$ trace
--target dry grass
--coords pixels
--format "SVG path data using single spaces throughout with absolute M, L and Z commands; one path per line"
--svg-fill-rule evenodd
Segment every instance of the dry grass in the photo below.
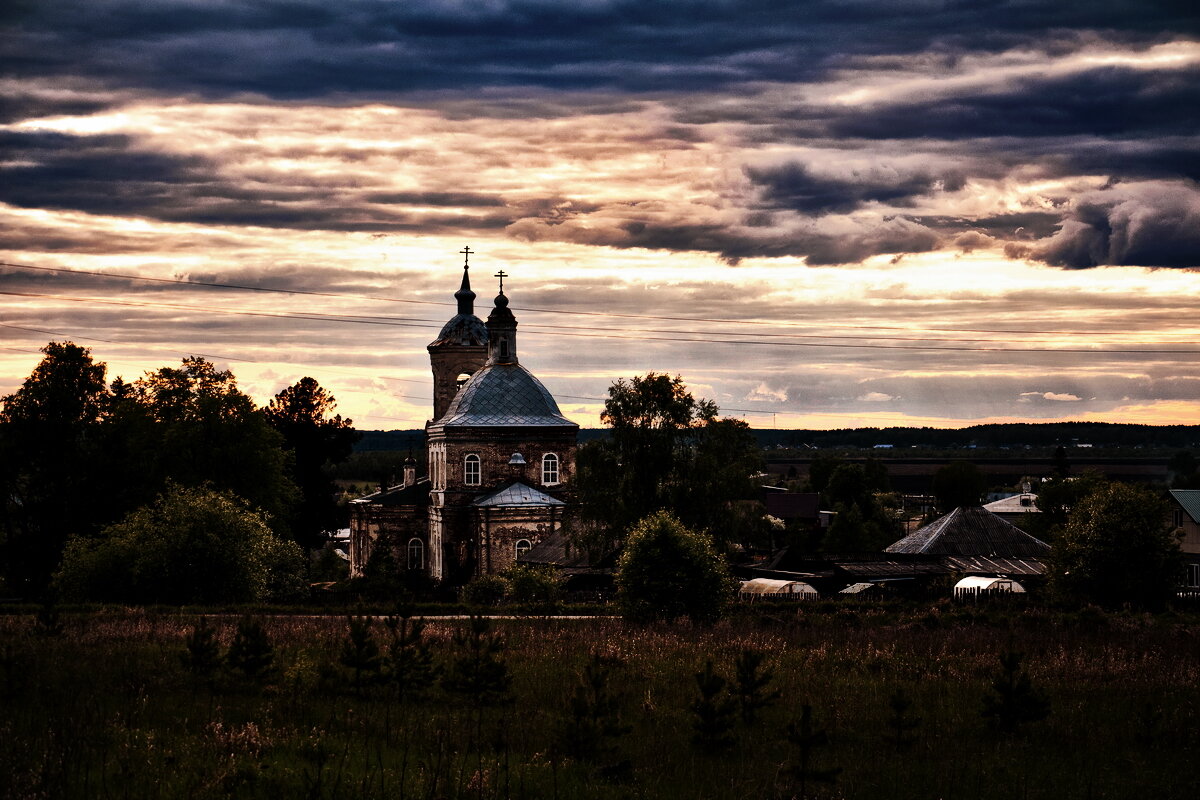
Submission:
M 613 619 L 496 622 L 506 639 L 514 703 L 477 712 L 470 703 L 436 690 L 421 703 L 401 703 L 386 686 L 355 693 L 337 660 L 347 628 L 343 617 L 273 617 L 262 620 L 278 650 L 278 675 L 266 689 L 244 685 L 230 674 L 206 684 L 185 672 L 179 657 L 196 618 L 136 612 L 65 616 L 61 635 L 41 635 L 32 617 L 0 617 L 0 696 L 7 711 L 0 722 L 0 795 L 7 797 L 653 797 L 723 798 L 792 796 L 786 771 L 797 755 L 782 732 L 808 702 L 830 741 L 816 756 L 822 764 L 844 768 L 837 784 L 820 788 L 824 796 L 857 798 L 1196 797 L 1200 730 L 1200 624 L 1195 619 L 1049 612 L 1035 609 L 1006 613 L 937 607 L 905 610 L 814 608 L 736 618 L 702 630 L 684 625 L 637 627 Z M 785 697 L 751 729 L 738 728 L 736 747 L 721 756 L 706 755 L 691 745 L 692 675 L 709 656 L 726 676 L 743 647 L 765 652 Z M 595 651 L 613 665 L 611 682 L 632 730 L 620 740 L 618 755 L 598 764 L 571 762 L 558 747 L 578 673 Z M 1012 737 L 988 730 L 979 710 L 1002 651 L 1022 650 L 1031 680 L 1052 698 L 1052 715 Z M 921 719 L 911 745 L 900 750 L 888 740 L 889 698 L 900 687 L 915 701 L 910 714 Z M 454 622 L 432 622 L 427 631 L 439 660 L 449 660 Z M 236 617 L 211 619 L 226 647 L 233 636 Z

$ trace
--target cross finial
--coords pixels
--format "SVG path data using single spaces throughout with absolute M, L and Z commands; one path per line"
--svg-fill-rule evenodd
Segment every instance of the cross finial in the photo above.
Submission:
M 463 250 L 459 251 L 460 253 L 464 254 L 464 268 L 468 268 L 469 256 L 473 251 L 470 250 L 469 245 L 466 245 Z
M 500 282 L 500 286 L 499 290 L 502 295 L 503 293 L 503 279 L 509 275 L 502 270 L 495 274 L 495 277 L 499 278 Z

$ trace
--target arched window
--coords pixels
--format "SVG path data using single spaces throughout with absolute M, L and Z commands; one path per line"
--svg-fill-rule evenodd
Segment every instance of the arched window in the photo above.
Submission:
M 464 372 L 459 374 L 456 378 L 456 389 L 462 387 L 470 378 L 472 374 Z
M 520 559 L 520 557 L 529 552 L 532 548 L 532 542 L 528 539 L 520 539 L 515 544 L 515 558 Z
M 480 457 L 475 454 L 468 454 L 464 460 L 464 484 L 471 486 L 476 486 L 481 484 L 481 466 Z
M 548 453 L 543 456 L 542 465 L 542 483 L 545 485 L 553 485 L 559 483 L 559 459 L 557 455 L 553 453 Z
M 408 569 L 413 570 L 417 570 L 424 569 L 424 544 L 422 540 L 418 538 L 413 538 L 409 540 L 407 548 L 408 558 Z

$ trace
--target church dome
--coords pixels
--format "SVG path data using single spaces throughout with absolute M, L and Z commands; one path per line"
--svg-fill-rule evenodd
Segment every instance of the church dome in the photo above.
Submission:
M 436 424 L 442 426 L 576 426 L 562 415 L 552 395 L 528 370 L 516 363 L 492 363 L 475 373 L 456 395 L 445 414 Z
M 450 319 L 442 328 L 438 336 L 429 346 L 448 345 L 487 346 L 489 336 L 487 328 L 484 322 L 472 313 L 459 313 Z

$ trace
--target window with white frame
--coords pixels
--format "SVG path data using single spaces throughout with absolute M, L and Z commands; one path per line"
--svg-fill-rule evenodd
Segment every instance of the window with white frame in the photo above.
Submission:
M 542 483 L 545 485 L 553 485 L 559 483 L 559 459 L 557 455 L 553 453 L 543 455 L 542 466 Z
M 523 555 L 532 549 L 532 542 L 528 539 L 520 539 L 515 544 L 514 550 L 515 552 L 515 556 L 518 560 Z
M 464 460 L 464 484 L 471 486 L 476 486 L 481 484 L 481 466 L 480 457 L 476 454 L 467 454 Z
M 1187 588 L 1200 588 L 1200 564 L 1191 563 L 1186 565 L 1187 569 L 1186 580 L 1186 584 Z
M 417 570 L 424 569 L 424 544 L 422 540 L 418 538 L 413 538 L 409 540 L 407 548 L 408 558 L 408 569 L 413 570 Z

